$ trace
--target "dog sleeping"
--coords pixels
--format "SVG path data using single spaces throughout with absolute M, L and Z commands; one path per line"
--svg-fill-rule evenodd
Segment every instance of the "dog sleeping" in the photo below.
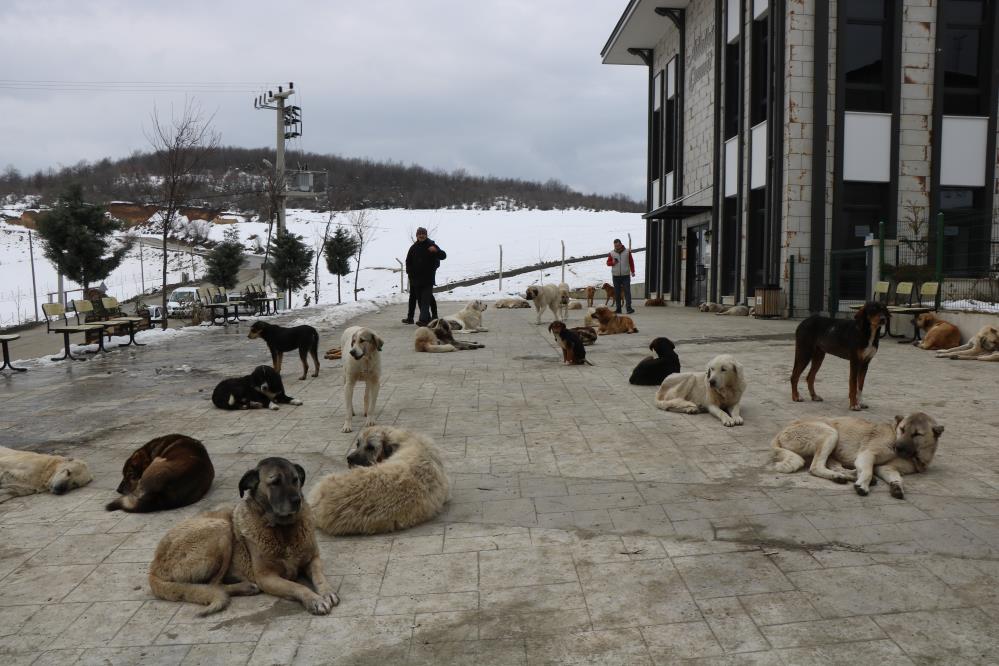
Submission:
M 567 327 L 560 321 L 556 321 L 549 325 L 549 330 L 562 350 L 563 354 L 563 363 L 569 365 L 593 365 L 586 358 L 586 352 L 582 340 L 579 335 Z
M 302 405 L 302 401 L 286 394 L 280 374 L 274 368 L 262 365 L 256 367 L 250 375 L 238 378 L 225 379 L 217 385 L 212 395 L 212 402 L 218 409 L 232 410 L 267 408 L 278 411 L 278 404 Z
M 104 507 L 109 511 L 122 510 L 128 512 L 149 512 L 178 508 L 192 504 L 204 497 L 211 487 L 214 477 L 214 469 L 207 451 L 200 441 L 183 435 L 173 434 L 153 439 L 132 453 L 123 466 L 122 481 L 116 491 L 123 496 L 112 501 Z
M 433 319 L 424 327 L 418 327 L 415 336 L 415 347 L 417 352 L 449 352 L 459 350 L 467 350 L 484 348 L 485 344 L 463 340 L 456 340 L 451 333 L 451 327 L 447 320 L 441 319 Z
M 60 495 L 89 484 L 93 478 L 87 465 L 84 461 L 73 458 L 0 447 L 0 504 L 16 497 L 45 492 Z
M 746 386 L 742 366 L 731 355 L 718 355 L 707 364 L 706 373 L 679 373 L 668 376 L 662 383 L 656 395 L 656 404 L 659 409 L 690 414 L 695 414 L 706 411 L 720 420 L 727 427 L 742 425 L 744 421 L 740 412 L 740 401 Z
M 311 354 L 314 365 L 313 377 L 318 376 L 319 370 L 318 353 L 319 335 L 315 328 L 305 325 L 288 328 L 258 320 L 252 324 L 247 337 L 251 339 L 261 338 L 265 340 L 272 358 L 272 363 L 275 370 L 280 374 L 282 364 L 283 354 L 298 349 L 303 369 L 300 380 L 306 379 L 308 372 L 308 362 L 307 357 Z
M 521 298 L 502 298 L 495 302 L 494 307 L 498 309 L 507 309 L 528 308 L 532 307 L 529 302 Z
M 650 343 L 649 349 L 654 351 L 656 355 L 644 358 L 634 369 L 629 379 L 629 383 L 636 385 L 660 385 L 668 375 L 681 372 L 680 361 L 675 351 L 675 347 L 672 341 L 664 337 L 657 337 Z
M 991 325 L 985 325 L 966 344 L 936 352 L 938 357 L 944 357 L 957 360 L 975 360 L 991 362 L 999 361 L 999 328 Z
M 439 513 L 448 499 L 450 484 L 442 463 L 429 438 L 413 432 L 394 427 L 376 426 L 362 430 L 347 456 L 349 471 L 324 477 L 313 486 L 308 497 L 318 528 L 331 535 L 376 534 L 402 530 L 430 520 Z

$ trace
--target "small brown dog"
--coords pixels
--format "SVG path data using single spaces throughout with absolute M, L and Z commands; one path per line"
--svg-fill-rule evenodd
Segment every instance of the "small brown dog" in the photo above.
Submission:
M 946 321 L 937 318 L 935 313 L 927 312 L 919 315 L 916 319 L 916 325 L 925 332 L 924 339 L 915 345 L 922 349 L 933 350 L 943 350 L 959 346 L 961 342 L 960 330 L 954 325 Z
M 586 299 L 587 303 L 587 307 L 593 307 L 595 294 L 596 292 L 596 287 L 592 286 L 587 286 L 585 289 Z
M 631 317 L 618 315 L 606 307 L 597 307 L 593 315 L 599 323 L 598 335 L 604 335 L 622 333 L 635 333 L 639 332 L 635 325 Z
M 614 287 L 610 284 L 605 282 L 602 286 L 606 297 L 605 302 L 605 306 L 609 305 L 615 299 Z
M 201 499 L 211 487 L 214 477 L 214 469 L 207 451 L 201 442 L 190 437 L 177 434 L 173 434 L 153 439 L 132 453 L 123 466 L 122 480 L 116 491 L 123 496 L 112 501 L 104 507 L 109 511 L 122 510 L 128 512 L 150 512 L 177 508 L 189 505 Z

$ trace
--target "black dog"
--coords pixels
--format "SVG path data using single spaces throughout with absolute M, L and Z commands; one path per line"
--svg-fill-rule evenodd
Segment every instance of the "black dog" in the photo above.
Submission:
M 230 410 L 263 408 L 278 409 L 278 403 L 300 405 L 301 400 L 290 397 L 285 392 L 280 373 L 268 366 L 260 365 L 248 376 L 223 380 L 216 387 L 212 396 L 212 402 L 217 408 Z
M 660 385 L 667 376 L 681 371 L 680 361 L 674 350 L 676 345 L 666 337 L 657 337 L 650 343 L 649 348 L 656 353 L 656 357 L 647 357 L 640 361 L 633 371 L 629 380 L 632 385 Z
M 315 328 L 307 325 L 286 328 L 258 320 L 252 325 L 248 335 L 250 339 L 261 338 L 265 340 L 272 357 L 272 363 L 275 370 L 280 374 L 283 354 L 298 349 L 303 367 L 303 373 L 299 379 L 304 380 L 308 373 L 308 365 L 307 356 L 311 354 L 315 368 L 313 377 L 318 376 L 319 370 L 318 353 L 319 335 Z
M 852 320 L 812 315 L 800 323 L 796 330 L 795 362 L 791 377 L 792 399 L 797 402 L 802 401 L 797 388 L 798 381 L 805 368 L 811 363 L 811 367 L 806 380 L 811 399 L 815 401 L 823 400 L 815 393 L 814 380 L 827 353 L 850 361 L 849 385 L 850 409 L 855 411 L 868 407 L 861 399 L 868 367 L 879 347 L 879 328 L 889 322 L 890 313 L 884 304 L 872 301 L 864 304 L 857 312 Z

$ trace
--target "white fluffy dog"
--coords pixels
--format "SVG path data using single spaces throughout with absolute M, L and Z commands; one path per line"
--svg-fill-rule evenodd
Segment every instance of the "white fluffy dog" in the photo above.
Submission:
M 537 314 L 537 324 L 541 325 L 541 317 L 543 312 L 546 308 L 550 309 L 556 321 L 561 321 L 558 309 L 560 302 L 560 296 L 559 289 L 556 285 L 550 284 L 545 285 L 533 285 L 527 288 L 525 296 L 526 300 L 533 301 Z
M 374 425 L 374 417 L 379 389 L 381 368 L 380 357 L 383 341 L 373 330 L 364 327 L 354 326 L 343 331 L 341 345 L 345 376 L 344 383 L 344 392 L 346 412 L 342 432 L 352 432 L 351 420 L 353 415 L 353 393 L 355 384 L 359 381 L 365 382 L 364 401 L 365 426 Z
M 706 373 L 679 373 L 668 376 L 662 383 L 656 395 L 656 406 L 662 410 L 693 414 L 708 411 L 728 427 L 744 424 L 740 412 L 740 401 L 746 385 L 742 365 L 729 355 L 718 355 L 707 364 Z
M 486 332 L 489 330 L 482 326 L 483 315 L 482 314 L 489 306 L 482 301 L 477 299 L 467 304 L 463 309 L 452 315 L 445 318 L 451 326 L 452 330 L 460 330 L 468 333 L 479 332 Z
M 350 470 L 344 474 L 332 474 L 320 479 L 307 495 L 318 528 L 332 535 L 375 534 L 405 529 L 429 520 L 438 514 L 448 499 L 450 485 L 442 463 L 429 438 L 413 432 L 389 426 L 376 426 L 362 430 L 347 457 Z
M 93 480 L 87 464 L 83 461 L 66 457 L 0 447 L 0 504 L 14 497 L 46 492 L 61 495 L 73 489 L 85 486 Z

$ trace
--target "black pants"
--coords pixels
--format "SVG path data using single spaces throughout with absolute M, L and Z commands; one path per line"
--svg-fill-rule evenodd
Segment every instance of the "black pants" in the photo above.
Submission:
M 630 277 L 626 275 L 624 276 L 612 276 L 614 289 L 616 311 L 621 313 L 622 307 L 622 299 L 626 304 L 628 310 L 632 309 L 632 299 L 630 285 Z
M 410 284 L 410 298 L 409 303 L 408 318 L 412 319 L 415 304 L 419 306 L 419 317 L 417 321 L 424 324 L 436 317 L 436 302 L 433 295 L 433 284 Z

